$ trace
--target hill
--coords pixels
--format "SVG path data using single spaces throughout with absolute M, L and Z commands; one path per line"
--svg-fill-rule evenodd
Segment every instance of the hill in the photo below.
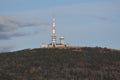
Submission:
M 49 48 L 43 49 L 35 49 L 29 50 L 29 49 L 13 52 L 6 53 L 0 54 L 0 80 L 119 80 L 120 78 L 120 51 L 116 50 L 109 49 L 105 48 L 95 47 L 94 48 L 88 47 L 82 47 L 80 48 L 59 49 L 47 49 Z

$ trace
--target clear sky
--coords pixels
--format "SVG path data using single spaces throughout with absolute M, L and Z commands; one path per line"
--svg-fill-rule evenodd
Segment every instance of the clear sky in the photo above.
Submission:
M 93 46 L 105 47 L 109 48 L 120 49 L 120 0 L 0 0 L 0 52 L 7 51 L 12 51 L 24 49 L 29 48 L 39 48 L 42 42 L 43 43 L 49 44 L 51 41 L 51 34 L 52 20 L 53 16 L 56 20 L 57 34 L 57 42 L 59 42 L 59 38 L 61 35 L 65 37 L 65 43 L 68 43 L 75 46 L 88 46 L 95 47 Z

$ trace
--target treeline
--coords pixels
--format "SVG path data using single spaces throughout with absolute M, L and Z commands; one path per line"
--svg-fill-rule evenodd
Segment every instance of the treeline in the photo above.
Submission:
M 43 49 L 32 49 L 34 50 L 27 49 L 25 50 L 8 53 L 6 53 L 0 54 L 0 80 L 119 80 L 120 78 L 120 51 L 104 48 L 97 47 L 93 48 L 89 47 L 80 47 L 82 48 L 78 48 L 60 49 L 47 49 L 49 48 Z

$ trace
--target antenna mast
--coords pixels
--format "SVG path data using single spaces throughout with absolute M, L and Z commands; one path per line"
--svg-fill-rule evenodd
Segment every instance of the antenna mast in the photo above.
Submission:
M 52 45 L 55 46 L 56 44 L 56 30 L 55 19 L 53 17 L 52 26 Z

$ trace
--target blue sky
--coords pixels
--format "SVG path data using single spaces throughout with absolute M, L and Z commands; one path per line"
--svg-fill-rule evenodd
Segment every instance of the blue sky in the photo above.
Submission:
M 112 48 L 116 49 L 120 49 L 120 36 L 119 38 L 120 30 L 120 1 L 118 0 L 0 0 L 0 52 L 7 51 L 14 51 L 29 48 L 39 48 L 41 43 L 45 43 L 49 44 L 51 40 L 51 34 L 52 18 L 54 17 L 56 18 L 57 36 L 57 42 L 59 42 L 59 38 L 61 35 L 65 37 L 65 43 L 68 43 L 75 46 L 89 46 L 93 47 L 96 46 Z

